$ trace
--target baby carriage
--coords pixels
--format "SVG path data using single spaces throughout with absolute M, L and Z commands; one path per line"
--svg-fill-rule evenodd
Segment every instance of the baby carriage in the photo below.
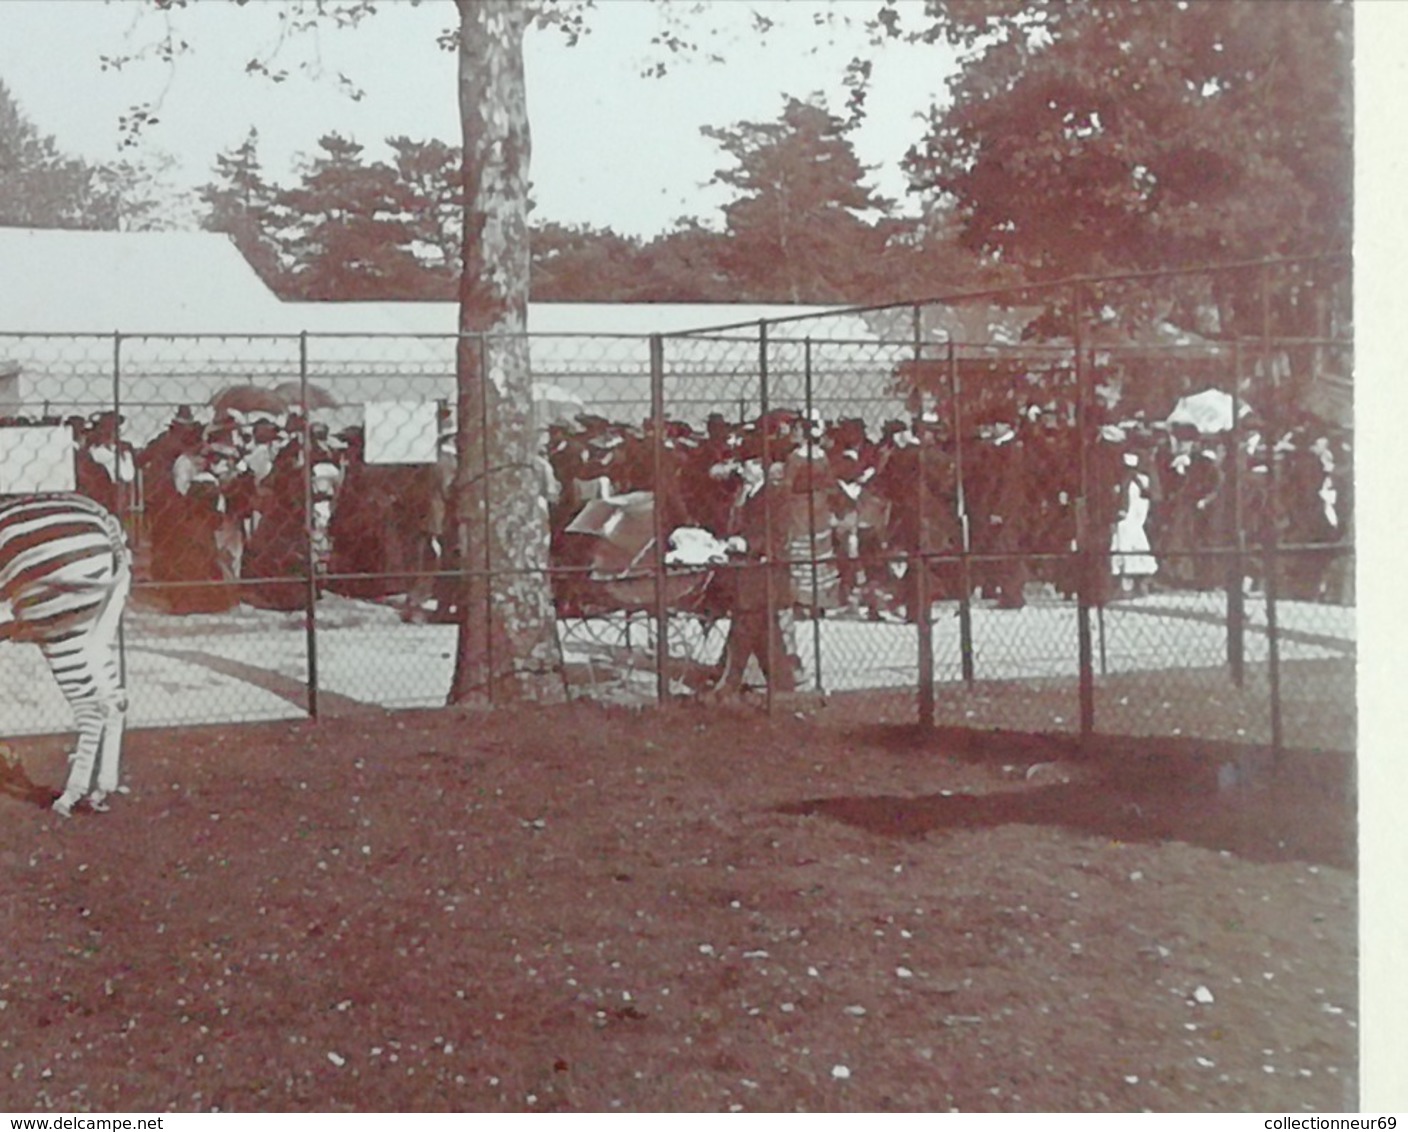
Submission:
M 558 588 L 571 599 L 559 602 L 559 622 L 564 625 L 564 650 L 569 666 L 585 660 L 594 684 L 597 668 L 606 667 L 626 674 L 652 676 L 656 650 L 657 600 L 664 605 L 668 675 L 692 688 L 704 681 L 710 656 L 721 646 L 711 640 L 711 628 L 726 611 L 717 607 L 714 567 L 726 561 L 726 547 L 709 532 L 689 526 L 670 532 L 657 592 L 654 493 L 641 491 L 589 500 L 565 528 L 572 539 L 591 540 L 573 558 L 587 564 L 574 568 L 568 586 Z

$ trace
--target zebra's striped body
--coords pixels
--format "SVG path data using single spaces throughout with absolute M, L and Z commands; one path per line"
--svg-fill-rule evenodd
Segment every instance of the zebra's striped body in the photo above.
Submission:
M 119 521 L 99 504 L 77 494 L 54 494 L 0 500 L 0 639 L 37 644 L 74 713 L 78 737 L 65 790 L 53 805 L 64 816 L 86 794 L 96 810 L 117 787 L 126 702 L 117 647 L 118 627 L 131 583 L 131 558 Z

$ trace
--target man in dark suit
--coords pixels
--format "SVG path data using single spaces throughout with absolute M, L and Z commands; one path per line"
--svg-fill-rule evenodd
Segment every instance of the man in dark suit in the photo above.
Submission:
M 741 693 L 744 674 L 750 657 L 755 657 L 774 692 L 793 692 L 796 687 L 795 660 L 788 652 L 779 614 L 794 602 L 790 571 L 786 560 L 793 494 L 784 485 L 785 464 L 776 459 L 764 473 L 760 450 L 743 452 L 744 485 L 735 508 L 733 528 L 742 545 L 738 564 L 727 568 L 734 581 L 730 628 L 724 651 L 724 670 L 716 687 L 722 692 Z

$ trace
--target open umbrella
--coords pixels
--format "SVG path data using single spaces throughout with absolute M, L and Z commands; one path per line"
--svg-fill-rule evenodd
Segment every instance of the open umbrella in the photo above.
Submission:
M 1229 431 L 1233 426 L 1233 396 L 1214 387 L 1198 393 L 1182 397 L 1166 419 L 1168 424 L 1184 424 L 1193 426 L 1202 434 L 1212 434 Z M 1239 416 L 1246 416 L 1251 410 L 1244 400 L 1240 406 Z
M 284 397 L 274 390 L 250 384 L 236 384 L 223 389 L 213 397 L 210 402 L 217 416 L 234 411 L 244 414 L 259 412 L 277 415 L 286 412 L 289 406 Z
M 333 409 L 341 407 L 340 403 L 326 388 L 309 382 L 306 387 L 296 380 L 292 380 L 281 383 L 273 389 L 283 399 L 290 408 L 303 404 L 306 389 L 306 406 L 308 410 Z

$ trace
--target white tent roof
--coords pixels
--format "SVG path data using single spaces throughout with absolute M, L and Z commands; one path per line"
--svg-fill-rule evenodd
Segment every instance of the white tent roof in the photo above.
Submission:
M 225 235 L 200 232 L 127 233 L 0 228 L 0 359 L 19 368 L 18 403 L 28 412 L 90 412 L 112 405 L 114 331 L 122 332 L 120 379 L 123 407 L 134 433 L 144 436 L 165 420 L 174 404 L 204 404 L 225 385 L 245 382 L 270 386 L 299 378 L 299 332 L 308 331 L 308 374 L 346 406 L 378 398 L 452 398 L 457 305 L 449 302 L 283 303 L 268 289 Z M 815 355 L 818 397 L 831 397 L 836 412 L 862 411 L 850 404 L 852 391 L 867 402 L 886 401 L 893 363 L 860 316 L 834 314 L 840 308 L 775 304 L 531 303 L 528 316 L 534 377 L 554 384 L 606 415 L 637 420 L 650 410 L 648 335 L 726 326 L 740 329 L 700 339 L 674 339 L 666 346 L 669 412 L 701 420 L 708 411 L 752 413 L 758 400 L 756 329 L 757 320 L 814 315 L 774 327 L 773 405 L 802 403 L 801 338 L 837 341 Z M 439 341 L 392 335 L 445 336 Z
M 0 333 L 240 334 L 341 333 L 454 334 L 458 310 L 453 302 L 281 302 L 264 284 L 226 235 L 206 232 L 119 232 L 0 228 Z M 777 304 L 582 303 L 530 303 L 528 330 L 534 334 L 651 335 L 803 315 L 825 315 L 841 307 Z M 859 317 L 792 323 L 783 337 L 873 337 Z
M 267 333 L 293 330 L 287 311 L 226 236 L 217 233 L 171 232 L 137 233 L 0 228 L 0 332 L 49 333 Z

